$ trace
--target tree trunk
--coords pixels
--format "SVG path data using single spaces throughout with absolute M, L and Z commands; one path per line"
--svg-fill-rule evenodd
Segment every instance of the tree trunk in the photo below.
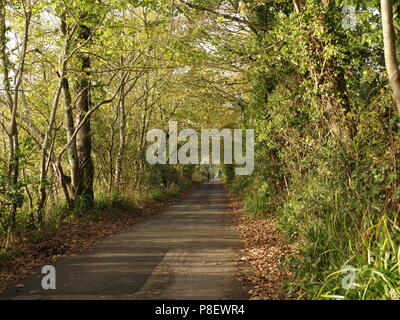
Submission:
M 79 159 L 80 181 L 79 185 L 75 186 L 75 196 L 81 198 L 86 207 L 90 207 L 93 205 L 94 197 L 93 187 L 94 177 L 94 167 L 91 155 L 92 150 L 91 127 L 90 116 L 81 127 L 76 136 L 76 140 L 77 154 Z M 76 91 L 79 96 L 77 104 L 77 115 L 76 124 L 80 123 L 90 109 L 91 102 L 90 95 L 91 60 L 89 55 L 85 54 L 80 54 L 78 57 L 82 74 L 80 79 L 77 83 Z M 79 40 L 83 42 L 90 38 L 91 28 L 85 25 L 81 25 L 79 28 Z
M 10 62 L 9 57 L 7 52 L 6 21 L 5 1 L 0 1 L 0 48 L 2 73 L 4 86 L 4 92 L 6 96 L 9 109 L 11 114 L 10 125 L 7 132 L 8 138 L 9 155 L 7 165 L 8 170 L 7 171 L 8 178 L 11 188 L 15 189 L 18 181 L 18 160 L 16 156 L 18 153 L 18 132 L 16 126 L 16 116 L 14 103 L 12 95 L 10 77 L 9 78 Z M 14 200 L 11 206 L 12 219 L 14 224 L 17 209 Z
M 56 132 L 55 131 L 56 116 L 60 98 L 62 90 L 62 85 L 65 69 L 65 65 L 63 63 L 61 72 L 60 81 L 55 95 L 54 100 L 52 107 L 49 121 L 47 129 L 45 135 L 42 147 L 41 155 L 40 178 L 40 197 L 38 203 L 38 221 L 41 225 L 43 222 L 43 215 L 45 206 L 47 199 L 47 187 L 48 181 L 47 177 L 48 173 L 49 165 L 54 144 Z
M 13 88 L 11 88 L 10 70 L 11 66 L 9 55 L 7 51 L 7 45 L 6 6 L 6 1 L 0 1 L 0 56 L 3 79 L 4 91 L 11 116 L 7 134 L 9 138 L 9 156 L 7 165 L 8 169 L 8 177 L 12 196 L 11 203 L 11 224 L 15 225 L 17 210 L 19 206 L 20 193 L 19 178 L 20 163 L 19 162 L 20 155 L 18 129 L 17 118 L 18 111 L 19 93 L 20 87 L 22 83 L 29 36 L 29 28 L 32 15 L 31 8 L 24 8 L 25 21 L 24 22 L 24 30 L 22 42 L 21 53 L 18 66 L 14 72 Z
M 120 187 L 121 179 L 124 154 L 125 154 L 126 138 L 126 120 L 125 103 L 125 99 L 126 93 L 125 95 L 124 85 L 122 85 L 120 92 L 120 100 L 118 105 L 119 111 L 119 117 L 120 121 L 119 126 L 119 145 L 116 163 L 115 174 L 116 172 L 116 177 L 115 181 L 118 188 Z
M 397 63 L 396 54 L 396 48 L 394 27 L 393 18 L 393 0 L 381 0 L 381 8 L 382 22 L 383 34 L 384 48 L 385 62 L 387 70 L 389 81 L 392 91 L 393 98 L 396 104 L 398 112 L 400 112 L 400 75 Z
M 65 107 L 64 116 L 64 123 L 68 142 L 71 139 L 75 130 L 74 125 L 72 109 L 71 96 L 68 79 L 65 76 L 62 82 L 64 97 L 64 109 Z M 81 183 L 81 179 L 79 166 L 79 162 L 77 150 L 76 139 L 73 139 L 73 141 L 68 148 L 67 153 L 70 166 L 71 184 L 72 194 L 76 194 L 76 191 Z

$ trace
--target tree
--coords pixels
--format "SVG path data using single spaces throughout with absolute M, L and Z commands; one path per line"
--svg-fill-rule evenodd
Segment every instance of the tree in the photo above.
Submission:
M 396 53 L 396 44 L 394 27 L 393 18 L 393 0 L 381 0 L 381 10 L 382 20 L 383 38 L 385 58 L 386 67 L 390 85 L 392 89 L 393 98 L 395 103 L 397 107 L 398 112 L 400 112 L 400 74 L 397 62 Z
M 4 93 L 6 97 L 6 103 L 9 109 L 10 114 L 9 125 L 7 129 L 3 123 L 2 126 L 9 138 L 9 149 L 8 168 L 7 172 L 8 178 L 8 182 L 11 187 L 11 215 L 12 223 L 14 226 L 18 207 L 21 205 L 20 197 L 21 198 L 19 179 L 20 171 L 20 156 L 19 133 L 18 123 L 17 119 L 20 100 L 20 91 L 25 73 L 25 64 L 28 47 L 30 22 L 32 17 L 32 11 L 34 4 L 30 1 L 22 3 L 24 27 L 21 43 L 21 50 L 18 63 L 16 68 L 12 70 L 9 51 L 7 47 L 8 43 L 6 20 L 6 1 L 0 1 L 0 55 L 4 88 Z M 14 73 L 12 80 L 10 75 L 11 71 Z

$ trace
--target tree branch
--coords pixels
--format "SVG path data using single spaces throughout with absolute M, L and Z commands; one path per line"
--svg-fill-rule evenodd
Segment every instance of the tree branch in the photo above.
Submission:
M 236 22 L 240 24 L 243 24 L 251 28 L 254 28 L 259 29 L 265 31 L 269 31 L 270 29 L 265 25 L 253 22 L 227 14 L 216 11 L 212 9 L 201 6 L 195 5 L 182 0 L 178 0 L 178 2 L 188 8 L 206 12 L 210 13 L 214 15 L 222 17 L 228 20 L 230 20 Z

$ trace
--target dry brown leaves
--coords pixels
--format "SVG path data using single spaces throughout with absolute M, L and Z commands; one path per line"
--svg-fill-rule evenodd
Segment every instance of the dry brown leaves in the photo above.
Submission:
M 249 288 L 248 292 L 252 300 L 265 300 L 292 299 L 296 297 L 284 293 L 281 286 L 282 282 L 288 280 L 291 276 L 290 272 L 284 270 L 281 266 L 280 258 L 291 255 L 296 250 L 294 245 L 288 243 L 277 227 L 273 218 L 259 219 L 250 219 L 242 210 L 242 203 L 235 197 L 230 194 L 228 205 L 235 218 L 236 223 L 236 227 L 240 232 L 245 247 L 241 252 L 238 263 L 241 267 L 240 278 L 244 287 Z M 246 265 L 251 267 L 246 269 Z
M 20 254 L 16 257 L 0 263 L 0 293 L 12 285 L 23 286 L 19 282 L 23 281 L 26 277 L 37 272 L 40 267 L 47 264 L 51 264 L 63 256 L 72 255 L 86 250 L 99 240 L 107 236 L 125 231 L 131 226 L 147 216 L 155 213 L 169 206 L 175 202 L 196 187 L 196 186 L 178 196 L 163 203 L 147 203 L 143 209 L 138 209 L 134 212 L 125 213 L 115 219 L 102 219 L 98 221 L 88 221 L 76 220 L 64 223 L 56 229 L 46 234 L 38 241 L 32 241 L 32 238 L 25 235 L 21 235 L 14 240 L 13 246 L 18 247 Z

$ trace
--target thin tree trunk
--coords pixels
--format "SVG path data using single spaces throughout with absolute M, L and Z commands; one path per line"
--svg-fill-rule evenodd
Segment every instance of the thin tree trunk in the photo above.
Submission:
M 126 138 L 126 123 L 125 100 L 125 95 L 124 84 L 121 88 L 119 106 L 119 117 L 120 121 L 119 126 L 119 145 L 117 157 L 115 170 L 116 174 L 116 179 L 115 179 L 117 187 L 120 187 L 121 179 L 124 154 L 125 154 Z
M 18 129 L 17 119 L 19 96 L 19 90 L 23 80 L 23 77 L 29 37 L 29 30 L 32 14 L 31 7 L 24 9 L 25 20 L 20 61 L 18 66 L 14 73 L 14 88 L 12 89 L 9 75 L 11 66 L 9 56 L 7 52 L 7 38 L 6 34 L 7 30 L 6 21 L 6 1 L 0 1 L 0 51 L 3 77 L 4 89 L 11 115 L 8 133 L 9 139 L 9 148 L 8 171 L 8 176 L 12 192 L 15 196 L 19 191 L 19 174 L 20 166 L 19 159 L 20 155 Z M 19 203 L 14 195 L 11 206 L 11 212 L 12 224 L 15 225 L 17 211 Z
M 46 131 L 43 143 L 41 154 L 40 181 L 40 197 L 38 203 L 38 221 L 41 225 L 43 222 L 43 215 L 45 206 L 47 199 L 47 184 L 48 186 L 47 176 L 49 165 L 48 163 L 51 159 L 51 150 L 53 149 L 53 145 L 55 137 L 55 129 L 56 115 L 57 111 L 62 90 L 62 84 L 64 76 L 65 65 L 63 62 L 61 73 L 60 80 L 54 99 L 51 111 L 48 127 Z
M 119 107 L 120 101 L 118 101 L 115 111 L 115 113 L 111 124 L 110 125 L 110 144 L 108 150 L 109 165 L 108 170 L 109 170 L 108 175 L 109 176 L 108 185 L 109 193 L 112 189 L 114 185 L 114 159 L 113 155 L 114 149 L 115 129 L 114 127 L 118 119 L 119 115 Z
M 80 175 L 79 162 L 76 143 L 76 139 L 72 137 L 75 130 L 73 117 L 72 106 L 72 101 L 70 87 L 66 72 L 67 65 L 65 65 L 62 82 L 62 88 L 64 99 L 64 125 L 67 137 L 67 141 L 72 140 L 71 144 L 67 147 L 67 153 L 70 166 L 71 181 L 70 185 L 72 190 L 72 194 L 74 195 L 78 187 L 81 183 Z M 65 52 L 64 56 L 67 56 L 69 49 L 69 43 L 66 19 L 66 15 L 65 11 L 61 17 L 61 25 L 60 23 L 61 34 L 66 38 L 65 47 Z M 67 191 L 69 189 L 64 189 Z
M 384 48 L 385 62 L 387 70 L 390 85 L 392 89 L 392 95 L 397 107 L 398 112 L 400 112 L 400 75 L 397 62 L 396 55 L 396 47 L 394 27 L 393 18 L 393 0 L 381 0 L 381 10 L 382 20 L 383 36 Z
M 65 76 L 62 82 L 64 97 L 64 109 L 65 107 L 64 116 L 64 123 L 68 142 L 71 138 L 73 141 L 69 146 L 67 151 L 70 167 L 71 181 L 71 185 L 72 193 L 75 194 L 78 187 L 81 183 L 81 179 L 79 166 L 79 162 L 76 143 L 76 139 L 72 137 L 75 130 L 72 109 L 71 96 L 68 79 Z

